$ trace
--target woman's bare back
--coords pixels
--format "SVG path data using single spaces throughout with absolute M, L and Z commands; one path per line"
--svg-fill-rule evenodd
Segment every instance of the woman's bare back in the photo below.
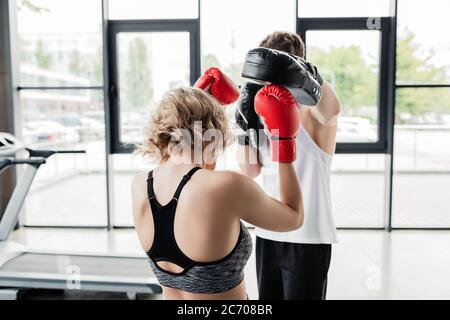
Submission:
M 231 211 L 233 207 L 231 201 L 225 192 L 230 181 L 231 172 L 219 172 L 207 170 L 199 170 L 184 187 L 177 202 L 174 223 L 174 233 L 177 245 L 187 257 L 197 262 L 207 262 L 220 260 L 231 252 L 238 241 L 240 230 L 240 220 L 237 214 Z M 141 245 L 147 253 L 152 246 L 154 235 L 154 224 L 150 205 L 147 194 L 147 173 L 143 172 L 137 175 L 133 181 L 133 188 L 135 213 L 135 225 Z M 154 170 L 153 176 L 153 187 L 156 200 L 162 205 L 168 204 L 187 169 L 182 169 L 178 172 L 163 165 Z M 246 298 L 244 283 L 226 293 L 207 295 L 201 293 L 201 299 L 231 299 Z M 192 294 L 175 289 L 164 288 L 165 296 L 170 299 L 187 298 L 198 298 L 198 294 Z M 159 261 L 158 266 L 165 270 L 175 273 L 181 273 L 184 269 L 173 263 L 165 261 Z

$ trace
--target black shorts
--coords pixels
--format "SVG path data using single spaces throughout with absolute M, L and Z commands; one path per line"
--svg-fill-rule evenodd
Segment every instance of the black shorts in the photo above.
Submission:
M 323 300 L 326 298 L 327 278 L 331 257 L 331 244 L 301 244 L 273 241 L 256 237 L 256 261 L 258 288 L 260 300 L 280 299 L 289 300 L 301 299 L 302 300 Z

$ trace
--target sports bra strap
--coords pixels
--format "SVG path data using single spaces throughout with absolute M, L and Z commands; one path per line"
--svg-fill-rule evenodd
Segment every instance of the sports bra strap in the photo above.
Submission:
M 188 173 L 184 175 L 175 192 L 173 196 L 173 199 L 177 201 L 180 195 L 183 188 L 187 182 L 188 182 L 195 172 L 202 168 L 198 167 L 193 167 Z
M 150 200 L 155 199 L 155 196 L 153 186 L 153 170 L 149 172 L 147 180 L 147 189 L 148 199 Z
M 188 182 L 195 172 L 202 168 L 198 167 L 193 167 L 188 173 L 184 175 L 175 192 L 172 198 L 173 199 L 177 201 L 185 184 Z M 153 187 L 153 171 L 150 171 L 148 175 L 147 182 L 147 189 L 148 199 L 150 200 L 155 199 L 155 195 Z

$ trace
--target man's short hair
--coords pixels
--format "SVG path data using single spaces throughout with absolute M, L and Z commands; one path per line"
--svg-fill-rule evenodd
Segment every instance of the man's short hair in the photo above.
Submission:
M 304 42 L 298 34 L 290 32 L 284 32 L 276 31 L 266 36 L 258 46 L 263 47 L 283 51 L 293 54 L 302 58 L 304 58 L 305 52 L 304 47 L 305 49 Z

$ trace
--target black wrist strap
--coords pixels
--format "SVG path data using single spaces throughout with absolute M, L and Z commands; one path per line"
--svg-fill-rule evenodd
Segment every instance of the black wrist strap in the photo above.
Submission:
M 296 138 L 294 137 L 279 137 L 273 136 L 272 135 L 271 140 L 292 140 Z
M 239 145 L 243 145 L 244 146 L 251 144 L 250 143 L 248 135 L 244 134 L 246 135 L 238 135 L 237 137 L 237 141 Z

